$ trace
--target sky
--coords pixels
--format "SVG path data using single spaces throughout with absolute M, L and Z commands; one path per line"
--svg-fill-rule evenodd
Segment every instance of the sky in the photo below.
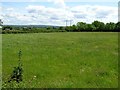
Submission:
M 65 26 L 66 24 L 66 20 L 71 20 L 72 25 L 77 23 L 78 22 L 82 22 L 91 23 L 96 20 L 101 21 L 105 23 L 112 22 L 118 22 L 118 0 L 17 0 L 17 3 L 16 0 L 1 0 L 0 7 L 0 19 L 2 19 L 4 25 L 48 25 Z M 68 22 L 67 24 L 69 25 L 70 23 Z

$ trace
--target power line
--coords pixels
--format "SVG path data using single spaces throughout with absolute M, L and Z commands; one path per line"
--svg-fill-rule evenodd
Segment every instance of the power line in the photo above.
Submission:
M 72 21 L 74 20 L 65 20 L 66 24 L 66 28 L 68 26 L 68 22 L 70 27 L 72 25 Z
M 74 20 L 69 20 L 70 22 L 70 27 L 72 25 L 72 21 Z
M 67 24 L 68 20 L 64 20 L 66 21 L 66 26 L 67 28 Z

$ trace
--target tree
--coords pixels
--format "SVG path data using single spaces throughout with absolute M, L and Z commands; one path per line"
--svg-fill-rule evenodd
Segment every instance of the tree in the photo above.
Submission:
M 79 22 L 78 21 L 77 26 L 78 31 L 86 31 L 87 27 L 87 24 L 83 22 Z
M 61 26 L 60 25 L 59 30 L 63 30 L 63 27 Z
M 120 22 L 118 22 L 117 24 L 116 22 L 115 30 L 116 32 L 120 32 Z
M 45 28 L 48 30 L 49 30 L 52 28 L 50 27 Z
M 1 19 L 0 20 L 0 28 L 2 28 L 3 23 Z
M 2 30 L 12 30 L 12 27 L 10 26 L 3 26 Z
M 96 29 L 96 27 L 95 26 L 91 24 L 87 24 L 87 29 L 85 30 L 90 31 L 95 31 Z
M 71 27 L 73 32 L 79 31 L 77 29 L 77 26 L 73 25 Z
M 52 29 L 56 29 L 57 28 L 53 26 Z
M 106 31 L 115 31 L 116 24 L 112 22 L 108 23 L 106 23 L 105 28 Z
M 4 25 L 3 24 L 2 20 L 0 18 L 0 26 Z
M 25 31 L 29 30 L 28 27 L 23 27 L 24 32 Z
M 94 31 L 104 31 L 105 27 L 105 24 L 103 22 L 97 21 L 95 21 L 91 24 L 96 27 L 96 30 Z
M 66 26 L 65 29 L 68 33 L 69 32 L 71 31 L 71 26 Z

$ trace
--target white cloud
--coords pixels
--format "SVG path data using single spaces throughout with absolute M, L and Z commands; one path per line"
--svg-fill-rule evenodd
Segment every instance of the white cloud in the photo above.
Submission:
M 10 11 L 14 11 L 14 8 L 8 8 L 5 10 Z
M 71 9 L 71 12 L 73 12 L 75 17 L 76 18 L 81 21 L 83 19 L 85 19 L 85 22 L 93 22 L 95 20 L 100 20 L 104 22 L 111 22 L 109 21 L 113 22 L 111 21 L 116 22 L 117 22 L 118 11 L 117 7 L 104 6 L 100 6 L 96 5 L 95 6 L 87 5 L 83 5 L 79 6 L 73 7 Z
M 120 0 L 63 0 L 66 2 L 116 2 L 116 3 Z M 48 0 L 1 0 L 1 2 L 48 2 Z M 57 1 L 58 0 L 56 0 L 56 1 Z
M 0 19 L 2 19 L 2 7 L 0 5 Z
M 37 5 L 28 5 L 25 9 L 25 11 L 28 13 L 20 13 L 19 11 L 17 12 L 16 13 L 15 8 L 8 8 L 4 11 L 7 12 L 3 14 L 2 15 L 4 22 L 4 24 L 37 24 L 54 25 L 65 25 L 65 22 L 64 22 L 66 19 L 71 20 L 69 19 L 73 20 L 73 24 L 75 24 L 80 21 L 83 22 L 91 23 L 92 22 L 95 20 L 99 20 L 105 22 L 117 22 L 118 20 L 118 9 L 117 7 L 107 6 L 103 6 L 93 5 L 95 6 L 89 5 L 85 5 L 69 7 L 62 8 L 46 7 L 41 5 L 35 6 Z M 10 13 L 7 13 L 8 11 Z M 56 4 L 58 3 L 57 1 Z M 10 12 L 11 11 L 13 12 Z
M 2 7 L 0 7 L 0 13 L 2 11 Z
M 57 7 L 64 8 L 66 7 L 65 1 L 63 0 L 46 0 L 49 2 L 55 3 L 53 4 L 57 6 Z
M 29 11 L 27 12 L 31 14 L 36 13 L 33 15 L 37 15 L 42 17 L 42 16 L 46 18 L 53 17 L 63 19 L 65 19 L 65 15 L 66 16 L 68 12 L 67 13 L 65 9 L 55 8 L 48 7 L 38 6 L 30 5 L 27 7 L 25 8 Z
M 30 5 L 25 8 L 29 11 L 29 13 L 41 12 L 39 11 L 45 10 L 45 6 L 36 6 Z

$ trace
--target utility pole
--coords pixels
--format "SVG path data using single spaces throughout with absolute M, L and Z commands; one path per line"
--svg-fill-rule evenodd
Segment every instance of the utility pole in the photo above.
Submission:
M 74 20 L 65 20 L 66 24 L 66 28 L 68 26 L 68 22 L 70 26 L 72 25 L 72 21 Z
M 3 23 L 1 19 L 0 20 L 0 28 L 2 28 Z
M 69 20 L 70 22 L 70 27 L 72 25 L 72 21 L 74 20 Z
M 1 19 L 0 20 L 0 25 L 2 26 L 3 23 Z
M 64 20 L 66 21 L 66 26 L 67 28 L 67 24 L 68 20 Z

